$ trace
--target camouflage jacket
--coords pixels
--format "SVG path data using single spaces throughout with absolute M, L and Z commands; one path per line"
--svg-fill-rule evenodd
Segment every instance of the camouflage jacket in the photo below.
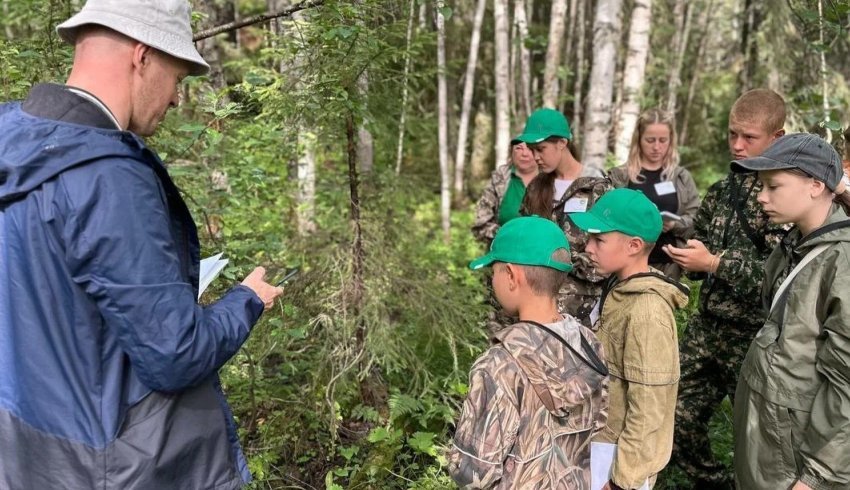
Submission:
M 570 245 L 573 269 L 569 276 L 565 290 L 570 294 L 599 296 L 601 292 L 601 282 L 606 277 L 598 274 L 585 250 L 587 239 L 586 234 L 573 224 L 564 208 L 568 201 L 572 199 L 584 200 L 587 209 L 591 208 L 601 195 L 613 188 L 609 179 L 596 177 L 579 177 L 574 181 L 561 198 L 553 205 L 551 219 L 557 223 L 563 230 Z M 524 216 L 528 214 L 528 196 L 534 194 L 541 181 L 538 176 L 529 185 L 520 213 Z
M 474 237 L 479 241 L 489 246 L 499 228 L 499 212 L 501 203 L 511 178 L 511 165 L 507 164 L 497 167 L 492 173 L 490 181 L 476 205 L 475 216 L 473 224 L 471 229 Z
M 757 200 L 761 185 L 755 174 L 740 174 L 730 172 L 726 178 L 712 185 L 709 189 L 697 213 L 695 221 L 695 238 L 703 242 L 713 254 L 723 253 L 716 274 L 688 274 L 691 279 L 705 279 L 700 292 L 700 312 L 740 324 L 752 325 L 752 334 L 760 327 L 764 319 L 760 299 L 761 286 L 764 276 L 764 261 L 786 233 L 786 228 L 770 224 Z
M 607 418 L 607 379 L 605 365 L 593 367 L 589 363 L 602 363 L 602 346 L 593 333 L 568 316 L 561 321 L 547 326 L 572 347 L 567 347 L 553 335 L 534 323 L 520 322 L 499 332 L 494 339 L 495 345 L 477 360 L 470 373 L 470 390 L 458 422 L 453 445 L 448 456 L 450 473 L 461 488 L 536 489 L 590 489 L 590 440 L 605 427 Z

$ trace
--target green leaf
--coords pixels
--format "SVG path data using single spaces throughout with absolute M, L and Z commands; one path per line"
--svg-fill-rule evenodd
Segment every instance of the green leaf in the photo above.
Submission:
M 821 123 L 822 127 L 823 127 L 832 131 L 837 131 L 837 132 L 842 130 L 842 126 L 841 125 L 838 121 L 830 120 L 829 121 L 825 121 Z
M 368 442 L 375 443 L 381 442 L 386 440 L 390 438 L 390 433 L 386 427 L 377 427 L 372 430 L 367 438 Z
M 338 452 L 347 460 L 345 461 L 350 461 L 359 451 L 359 446 L 353 446 L 349 447 L 341 447 Z
M 445 21 L 447 21 L 451 19 L 453 12 L 452 8 L 447 6 L 445 6 L 440 9 L 439 10 L 442 15 L 443 16 Z
M 435 434 L 428 432 L 415 432 L 407 441 L 409 446 L 418 452 L 432 456 L 436 456 L 437 449 L 434 445 L 433 441 Z

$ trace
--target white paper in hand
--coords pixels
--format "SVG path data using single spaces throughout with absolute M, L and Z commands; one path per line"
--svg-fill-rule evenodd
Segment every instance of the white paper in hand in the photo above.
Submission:
M 206 289 L 221 272 L 230 260 L 226 259 L 221 259 L 223 253 L 219 253 L 215 255 L 201 260 L 200 264 L 199 281 L 199 286 L 198 301 Z
M 591 490 L 600 490 L 609 481 L 616 452 L 617 445 L 615 444 L 596 442 L 591 442 Z M 640 488 L 640 490 L 649 490 L 648 480 Z

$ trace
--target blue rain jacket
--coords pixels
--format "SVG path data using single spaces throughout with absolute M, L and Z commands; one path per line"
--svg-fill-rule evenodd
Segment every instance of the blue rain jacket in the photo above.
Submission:
M 237 489 L 250 479 L 231 415 L 219 385 L 217 371 L 240 347 L 264 309 L 261 300 L 248 288 L 237 285 L 212 306 L 197 305 L 199 242 L 191 215 L 158 157 L 131 133 L 65 123 L 32 116 L 15 103 L 0 106 L 0 489 Z

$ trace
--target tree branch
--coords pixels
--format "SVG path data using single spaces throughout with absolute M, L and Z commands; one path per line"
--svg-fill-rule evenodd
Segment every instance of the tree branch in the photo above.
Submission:
M 218 34 L 234 30 L 247 26 L 263 22 L 277 18 L 289 16 L 296 12 L 306 9 L 323 5 L 324 0 L 305 0 L 298 4 L 278 12 L 262 14 L 201 31 L 195 34 L 193 38 L 195 42 L 214 36 Z

